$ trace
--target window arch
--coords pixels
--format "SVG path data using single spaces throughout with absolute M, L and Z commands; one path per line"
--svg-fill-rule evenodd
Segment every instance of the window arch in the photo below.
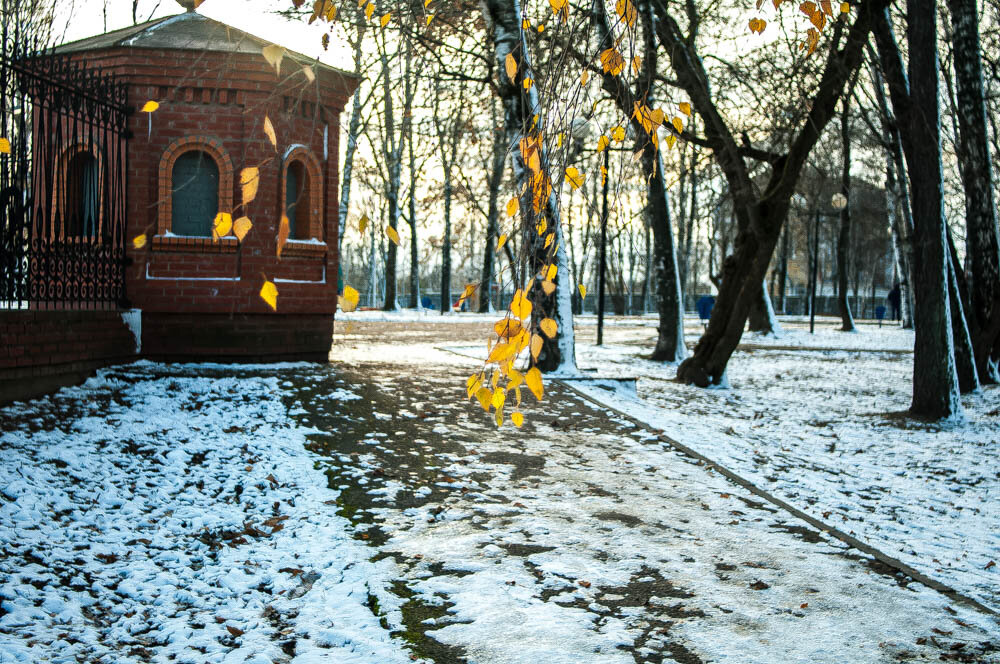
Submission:
M 233 174 L 232 162 L 218 140 L 202 136 L 180 138 L 169 145 L 159 163 L 158 235 L 171 234 L 200 237 L 211 237 L 212 222 L 217 212 L 232 210 Z
M 98 147 L 90 141 L 73 143 L 62 152 L 59 162 L 59 174 L 53 194 L 52 206 L 54 223 L 52 232 L 61 239 L 95 239 L 101 236 L 106 207 L 105 192 L 107 181 L 104 161 Z
M 291 147 L 286 153 L 283 163 L 280 184 L 280 200 L 282 204 L 282 213 L 288 217 L 290 229 L 289 238 L 294 239 L 323 239 L 323 202 L 322 176 L 319 162 L 305 146 L 297 145 Z

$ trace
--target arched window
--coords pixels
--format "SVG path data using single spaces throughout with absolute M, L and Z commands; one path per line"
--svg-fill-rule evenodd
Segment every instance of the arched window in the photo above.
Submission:
M 58 174 L 52 196 L 53 234 L 62 239 L 94 239 L 101 235 L 105 205 L 106 172 L 98 147 L 87 141 L 73 144 L 64 150 L 59 158 Z
M 289 221 L 289 238 L 294 239 L 321 239 L 323 226 L 322 211 L 322 191 L 321 170 L 318 162 L 309 150 L 302 145 L 291 147 L 286 155 L 283 166 L 281 199 L 284 203 L 283 211 Z
M 173 165 L 171 180 L 171 232 L 176 235 L 203 237 L 211 236 L 212 222 L 219 209 L 219 185 L 220 175 L 218 166 L 215 161 L 207 152 L 200 150 L 190 150 L 178 156 Z
M 159 165 L 158 236 L 173 235 L 211 239 L 213 219 L 219 211 L 232 211 L 233 185 L 233 168 L 231 160 L 219 140 L 205 136 L 190 136 L 175 140 L 164 152 Z
M 310 215 L 309 178 L 301 161 L 291 161 L 286 170 L 285 189 L 285 213 L 289 219 L 290 237 L 295 239 L 308 238 L 310 227 Z

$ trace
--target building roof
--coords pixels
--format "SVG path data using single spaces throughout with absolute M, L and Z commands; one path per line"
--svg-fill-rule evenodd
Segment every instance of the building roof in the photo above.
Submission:
M 172 49 L 236 53 L 259 54 L 264 46 L 269 46 L 271 42 L 192 11 L 176 15 L 152 20 L 148 22 L 60 45 L 53 50 L 58 54 L 67 54 L 121 47 L 127 48 Z M 286 55 L 304 64 L 314 63 L 323 69 L 357 81 L 359 76 L 317 61 L 303 54 L 286 49 Z

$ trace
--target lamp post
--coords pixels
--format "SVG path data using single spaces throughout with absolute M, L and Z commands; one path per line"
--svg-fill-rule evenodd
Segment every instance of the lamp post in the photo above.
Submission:
M 820 216 L 836 216 L 833 214 L 820 212 L 818 206 L 814 218 L 813 243 L 811 272 L 810 305 L 810 333 L 813 334 L 815 325 L 815 304 L 816 290 L 818 278 L 818 256 L 819 242 Z M 830 203 L 837 214 L 846 207 L 848 201 L 844 194 L 838 192 L 831 197 Z

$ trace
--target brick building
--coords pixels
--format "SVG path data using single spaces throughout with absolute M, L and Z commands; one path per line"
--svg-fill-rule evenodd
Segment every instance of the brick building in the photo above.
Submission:
M 127 268 L 125 290 L 132 307 L 142 311 L 142 355 L 156 359 L 327 359 L 337 298 L 338 165 L 341 112 L 357 84 L 354 76 L 286 51 L 278 72 L 261 54 L 270 43 L 189 10 L 185 13 L 63 45 L 56 50 L 128 82 L 130 103 L 139 109 L 148 99 L 159 103 L 156 112 L 132 114 L 127 149 L 127 238 L 146 234 L 150 241 L 140 249 L 127 245 L 131 265 Z M 241 242 L 234 236 L 212 239 L 212 222 L 217 212 L 249 217 L 254 225 Z M 240 171 L 247 166 L 260 168 L 257 197 L 245 207 L 241 205 Z M 266 275 L 280 291 L 275 312 L 258 295 Z M 283 213 L 289 217 L 290 235 L 278 259 L 278 223 Z M 265 117 L 273 125 L 277 148 L 271 143 L 264 130 Z
M 7 154 L 0 155 L 3 260 L 0 299 L 0 401 L 24 397 L 81 378 L 97 366 L 127 359 L 252 361 L 328 359 L 337 300 L 340 115 L 358 83 L 355 76 L 286 50 L 278 70 L 261 53 L 270 43 L 189 10 L 184 13 L 63 45 L 41 60 L 5 51 L 1 62 L 4 89 L 16 91 L 27 114 L 5 108 L 0 135 L 11 137 Z M 218 212 L 251 219 L 252 227 L 242 240 L 232 235 L 213 239 L 212 222 Z M 249 167 L 259 168 L 257 197 L 243 206 L 240 172 Z M 276 311 L 258 295 L 266 277 L 278 287 Z M 279 220 L 287 215 L 290 232 L 278 258 Z M 153 113 L 139 112 L 147 100 L 159 103 Z M 273 128 L 276 147 L 265 132 L 265 118 Z M 137 249 L 132 238 L 149 238 Z

